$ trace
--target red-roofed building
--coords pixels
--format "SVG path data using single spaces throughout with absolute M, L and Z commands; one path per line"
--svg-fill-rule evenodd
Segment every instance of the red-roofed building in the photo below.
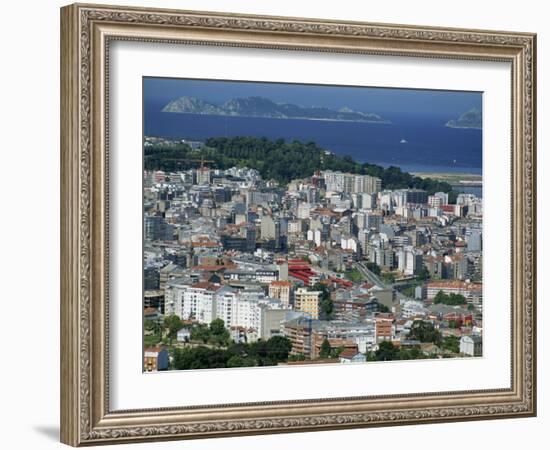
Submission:
M 379 314 L 375 320 L 375 336 L 376 342 L 386 341 L 391 340 L 394 333 L 394 327 L 393 323 L 394 319 L 393 315 L 387 314 Z
M 366 362 L 366 356 L 357 350 L 350 349 L 346 349 L 340 353 L 339 358 L 341 363 L 357 363 Z
M 446 294 L 459 294 L 464 296 L 469 303 L 481 303 L 482 299 L 482 293 L 483 287 L 482 283 L 471 283 L 458 280 L 442 280 L 440 281 L 433 281 L 427 284 L 427 297 L 428 301 L 432 301 L 439 291 L 441 291 Z
M 221 243 L 214 241 L 200 241 L 196 242 L 192 242 L 191 246 L 194 248 L 199 248 L 216 249 L 221 251 L 223 247 Z

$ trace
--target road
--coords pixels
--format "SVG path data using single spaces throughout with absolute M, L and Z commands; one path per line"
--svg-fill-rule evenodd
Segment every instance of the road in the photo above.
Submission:
M 395 287 L 398 283 L 388 284 L 390 285 L 385 284 L 379 277 L 366 267 L 365 263 L 359 262 L 356 265 L 356 266 L 363 276 L 371 283 L 382 289 L 394 289 L 396 296 L 400 303 L 403 301 L 412 300 L 411 298 L 405 295 L 398 291 Z
M 388 288 L 388 287 L 378 276 L 368 269 L 364 263 L 360 262 L 358 262 L 356 266 L 361 273 L 367 280 L 369 282 L 381 288 Z

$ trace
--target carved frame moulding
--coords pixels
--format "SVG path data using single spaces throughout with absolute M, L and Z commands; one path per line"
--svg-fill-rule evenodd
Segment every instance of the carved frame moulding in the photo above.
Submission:
M 426 27 L 279 17 L 264 17 L 235 14 L 75 4 L 61 9 L 61 134 L 62 232 L 61 265 L 61 441 L 74 446 L 171 439 L 180 439 L 377 426 L 532 416 L 536 414 L 535 267 L 535 194 L 535 99 L 536 35 L 528 33 Z M 506 389 L 327 399 L 296 400 L 247 404 L 113 411 L 109 408 L 108 267 L 109 244 L 108 235 L 109 220 L 108 75 L 110 43 L 118 40 L 144 42 L 173 43 L 321 52 L 509 62 L 512 68 L 512 178 L 512 217 L 511 230 L 512 252 L 512 322 L 511 387 Z

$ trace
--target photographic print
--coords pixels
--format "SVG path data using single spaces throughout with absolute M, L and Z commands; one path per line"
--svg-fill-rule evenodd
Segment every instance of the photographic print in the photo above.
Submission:
M 511 418 L 536 416 L 536 35 L 532 33 L 263 16 L 240 14 L 74 4 L 61 8 L 61 328 L 61 442 L 76 446 Z M 484 270 L 483 255 L 490 260 L 490 270 Z
M 154 371 L 321 364 L 340 364 L 482 356 L 483 305 L 482 119 L 482 92 L 470 92 L 145 77 L 143 81 L 143 251 L 144 372 Z

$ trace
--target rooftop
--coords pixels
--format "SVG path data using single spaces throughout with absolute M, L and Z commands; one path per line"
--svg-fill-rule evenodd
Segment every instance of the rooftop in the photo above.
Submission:
M 349 348 L 350 349 L 346 349 L 339 354 L 340 358 L 350 359 L 360 353 L 357 349 L 353 349 Z
M 471 290 L 477 290 L 482 291 L 482 283 L 470 283 L 458 280 L 443 280 L 441 281 L 433 281 L 428 283 L 427 288 L 452 288 L 459 289 L 459 288 Z

